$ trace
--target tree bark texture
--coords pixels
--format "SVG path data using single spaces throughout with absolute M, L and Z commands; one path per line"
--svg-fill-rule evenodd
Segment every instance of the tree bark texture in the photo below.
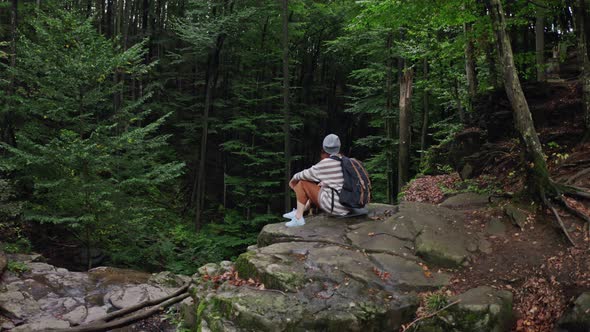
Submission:
M 453 90 L 456 104 L 459 116 L 460 121 L 461 123 L 465 123 L 465 111 L 462 103 L 461 98 L 459 87 L 459 83 L 457 78 L 455 78 L 454 81 Z
M 535 26 L 535 37 L 536 57 L 536 61 L 537 81 L 542 82 L 546 80 L 545 73 L 545 61 L 544 57 L 545 41 L 544 33 L 545 23 L 545 9 L 537 5 L 536 21 Z
M 391 51 L 393 35 L 390 31 L 387 38 L 387 58 L 386 65 L 387 69 L 386 78 L 386 106 L 385 129 L 388 146 L 393 140 L 394 131 L 393 116 L 393 68 L 394 62 L 393 55 Z M 394 202 L 394 171 L 393 167 L 394 163 L 394 154 L 391 145 L 386 151 L 387 190 L 387 200 L 390 205 Z
M 411 100 L 413 88 L 413 69 L 406 69 L 401 77 L 400 86 L 399 115 L 399 147 L 398 180 L 398 192 L 400 192 L 402 187 L 408 182 L 409 178 L 410 154 L 410 134 L 411 112 Z
M 472 37 L 472 27 L 468 24 L 464 24 L 464 32 L 466 40 L 465 51 L 465 61 L 466 77 L 468 84 L 468 93 L 470 102 L 468 106 L 471 110 L 471 105 L 474 99 L 477 92 L 477 80 L 475 59 L 474 52 L 474 45 Z
M 223 45 L 226 36 L 222 34 L 217 37 L 216 45 L 210 54 L 210 59 L 207 74 L 204 111 L 201 121 L 202 131 L 201 135 L 199 164 L 198 173 L 196 180 L 196 189 L 192 194 L 196 193 L 195 208 L 195 228 L 197 231 L 201 229 L 202 225 L 201 219 L 205 201 L 206 191 L 205 187 L 206 177 L 206 162 L 208 138 L 208 133 L 209 115 L 212 107 L 214 91 L 217 83 L 219 69 L 220 55 Z
M 428 87 L 426 87 L 423 93 L 423 111 L 422 124 L 420 146 L 421 151 L 420 156 L 420 163 L 422 164 L 424 160 L 425 153 L 426 147 L 426 138 L 428 130 L 429 114 L 429 94 Z M 428 81 L 429 74 L 429 70 L 428 63 L 427 59 L 423 59 L 423 70 L 424 80 Z
M 289 38 L 288 23 L 289 19 L 288 12 L 288 0 L 281 0 L 282 10 L 282 34 L 283 62 L 282 66 L 283 76 L 283 100 L 284 122 L 284 193 L 284 203 L 286 212 L 291 210 L 291 191 L 289 186 L 289 182 L 291 178 L 291 157 L 290 134 L 290 104 L 289 69 Z
M 18 14 L 18 0 L 11 0 L 10 32 L 11 31 L 10 64 L 11 68 L 16 66 L 16 56 L 17 50 L 16 46 L 17 40 L 17 36 Z M 14 83 L 12 78 L 11 83 L 11 88 L 13 87 Z
M 527 163 L 529 168 L 529 189 L 540 198 L 544 200 L 547 194 L 554 194 L 548 191 L 554 190 L 549 175 L 545 158 L 540 141 L 535 129 L 531 113 L 520 83 L 515 66 L 510 40 L 506 32 L 506 26 L 505 15 L 500 0 L 485 0 L 486 5 L 490 12 L 492 19 L 493 28 L 496 36 L 497 48 L 501 60 L 503 71 L 503 78 L 506 92 L 512 106 L 516 129 L 519 133 L 526 150 Z
M 584 119 L 586 130 L 586 137 L 590 136 L 590 58 L 588 54 L 588 39 L 587 32 L 589 21 L 589 9 L 587 0 L 576 0 L 576 16 L 578 35 L 578 51 L 580 55 L 582 74 L 581 78 L 583 93 L 583 99 Z
M 14 68 L 16 67 L 17 53 L 17 43 L 18 9 L 18 0 L 11 0 L 10 27 L 10 67 Z M 0 127 L 0 140 L 5 143 L 16 147 L 16 141 L 13 122 L 13 112 L 9 109 L 2 117 Z M 8 90 L 8 94 L 13 94 L 16 84 L 14 74 L 10 74 L 10 84 Z

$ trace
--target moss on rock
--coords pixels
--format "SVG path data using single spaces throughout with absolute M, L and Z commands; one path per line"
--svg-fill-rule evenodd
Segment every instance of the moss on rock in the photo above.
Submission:
M 459 332 L 478 332 L 482 331 L 499 332 L 506 331 L 511 324 L 513 319 L 512 304 L 512 293 L 505 291 L 494 290 L 490 287 L 484 286 L 472 289 L 456 297 L 451 299 L 451 302 L 459 300 L 459 303 L 431 318 L 422 321 L 414 327 L 414 331 L 418 332 L 436 332 L 440 331 Z

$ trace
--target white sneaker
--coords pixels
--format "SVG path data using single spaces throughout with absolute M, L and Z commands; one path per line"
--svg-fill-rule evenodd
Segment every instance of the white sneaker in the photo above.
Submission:
M 283 214 L 283 217 L 287 219 L 293 219 L 295 217 L 296 213 L 296 209 L 291 210 L 293 211 Z
M 301 219 L 296 219 L 296 217 L 293 217 L 290 222 L 285 223 L 285 226 L 288 227 L 297 227 L 305 225 L 305 222 L 304 217 L 301 217 Z

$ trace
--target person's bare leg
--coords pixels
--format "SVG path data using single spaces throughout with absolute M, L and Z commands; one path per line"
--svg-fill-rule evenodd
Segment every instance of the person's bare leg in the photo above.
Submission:
M 303 214 L 309 206 L 309 200 L 306 204 L 300 203 L 298 200 L 297 203 L 296 217 L 298 220 L 302 218 L 303 216 Z

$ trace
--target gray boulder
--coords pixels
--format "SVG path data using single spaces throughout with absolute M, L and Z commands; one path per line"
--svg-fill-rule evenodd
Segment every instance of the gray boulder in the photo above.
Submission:
M 161 286 L 175 288 L 183 286 L 185 283 L 190 282 L 190 277 L 175 274 L 169 271 L 165 271 L 158 273 L 154 273 L 148 280 L 149 283 Z
M 197 270 L 200 276 L 208 275 L 210 276 L 214 276 L 219 274 L 220 270 L 220 268 L 218 264 L 214 263 L 209 263 L 202 266 Z
M 563 331 L 578 332 L 585 332 L 590 331 L 590 292 L 585 292 L 580 295 L 574 302 L 572 307 L 561 317 L 558 323 L 558 327 Z
M 47 331 L 53 329 L 65 329 L 70 327 L 70 323 L 66 321 L 57 319 L 53 317 L 49 316 L 45 316 L 40 318 L 39 320 L 18 326 L 13 329 L 12 328 L 12 332 L 20 332 L 43 331 Z
M 489 204 L 489 196 L 475 193 L 471 192 L 462 193 L 449 197 L 439 205 L 442 207 L 453 209 L 478 208 L 484 207 Z
M 0 292 L 0 311 L 11 319 L 22 320 L 28 317 L 32 316 L 40 311 L 38 303 L 34 300 L 32 296 L 25 292 L 15 291 L 7 291 L 5 292 Z
M 162 288 L 150 285 L 142 284 L 138 285 L 134 285 L 115 290 L 106 294 L 104 303 L 111 303 L 114 307 L 119 309 L 136 305 L 142 302 L 154 300 L 165 296 L 169 294 Z
M 523 228 L 525 227 L 526 222 L 529 215 L 528 211 L 521 207 L 517 206 L 513 204 L 508 204 L 503 207 L 503 209 L 505 213 L 510 219 L 512 223 L 522 229 Z
M 512 309 L 513 295 L 509 291 L 497 290 L 487 286 L 482 286 L 470 290 L 453 298 L 449 299 L 449 303 L 459 301 L 457 305 L 452 306 L 433 317 L 419 322 L 413 331 L 420 332 L 478 332 L 482 331 L 495 332 L 499 332 L 508 331 L 514 319 Z

